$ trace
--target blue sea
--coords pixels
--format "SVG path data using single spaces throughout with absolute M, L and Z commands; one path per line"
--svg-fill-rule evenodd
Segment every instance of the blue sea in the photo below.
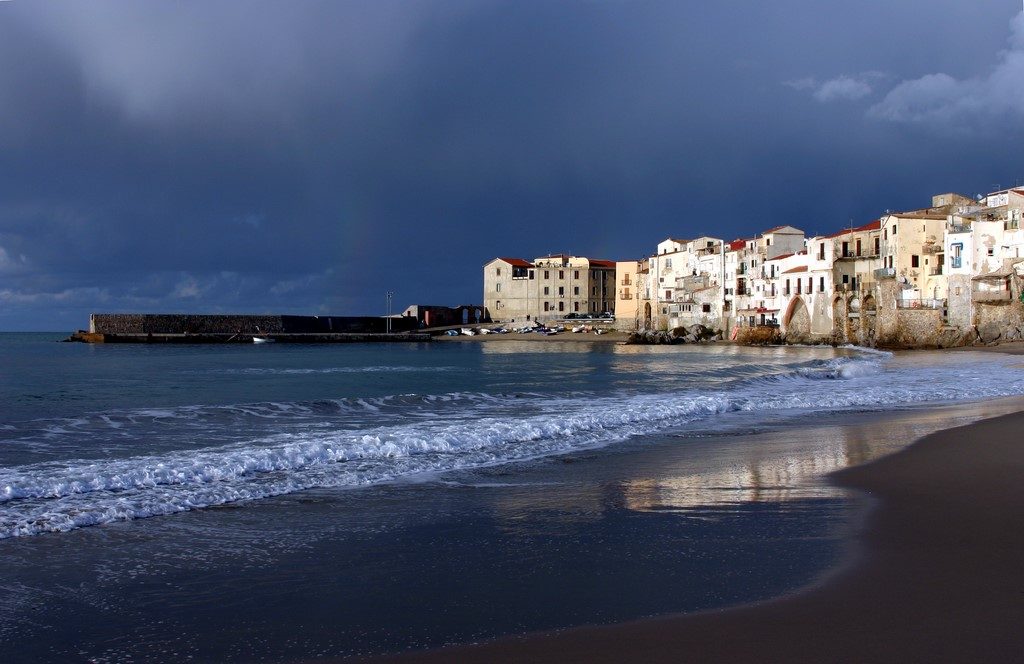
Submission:
M 1024 372 L 1018 357 L 973 352 L 893 354 L 857 348 L 748 348 L 729 345 L 654 347 L 504 339 L 475 343 L 311 345 L 90 345 L 58 342 L 62 334 L 0 334 L 0 637 L 4 661 L 283 661 L 397 652 L 529 631 L 617 621 L 766 599 L 811 583 L 843 560 L 865 502 L 827 484 L 825 474 L 896 450 L 927 432 L 1014 408 L 994 398 L 1024 395 Z

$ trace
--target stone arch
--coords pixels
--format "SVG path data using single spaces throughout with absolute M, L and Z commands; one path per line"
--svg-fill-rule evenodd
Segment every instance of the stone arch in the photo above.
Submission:
M 644 306 L 644 328 L 649 329 L 651 325 L 652 317 L 652 308 L 650 302 L 646 302 Z
M 809 335 L 811 330 L 811 319 L 809 310 L 801 297 L 796 297 L 790 302 L 783 320 L 783 325 L 786 330 L 786 334 L 803 335 Z

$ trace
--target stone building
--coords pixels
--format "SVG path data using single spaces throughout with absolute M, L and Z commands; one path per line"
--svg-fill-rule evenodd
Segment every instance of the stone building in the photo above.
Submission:
M 568 314 L 610 314 L 614 312 L 616 297 L 615 288 L 616 266 L 615 262 L 563 254 L 538 257 L 532 261 L 516 258 L 496 258 L 484 265 L 484 308 L 491 320 L 503 322 L 522 322 L 563 318 Z

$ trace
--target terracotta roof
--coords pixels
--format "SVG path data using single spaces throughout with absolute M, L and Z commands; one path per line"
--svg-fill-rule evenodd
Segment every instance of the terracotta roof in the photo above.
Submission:
M 780 255 L 768 260 L 772 261 L 784 259 L 792 256 L 796 254 L 792 253 L 786 253 L 788 254 L 784 254 Z
M 829 235 L 823 236 L 827 238 L 833 238 L 857 232 L 864 232 L 873 230 L 877 230 L 881 228 L 881 220 L 876 220 L 862 226 L 846 229 L 844 229 Z
M 590 263 L 592 266 L 613 268 L 617 266 L 615 261 L 604 260 L 590 259 Z
M 802 272 L 808 272 L 808 266 L 798 266 L 786 271 L 782 272 L 782 274 L 786 274 Z
M 517 258 L 500 257 L 497 259 L 507 263 L 515 267 L 533 267 L 533 264 L 523 259 Z
M 742 239 L 738 239 L 727 243 L 728 247 L 730 251 L 734 251 L 742 249 L 746 247 L 747 240 Z

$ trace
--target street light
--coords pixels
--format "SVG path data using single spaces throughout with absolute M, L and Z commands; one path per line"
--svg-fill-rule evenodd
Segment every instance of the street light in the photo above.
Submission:
M 391 306 L 392 298 L 394 294 L 392 291 L 387 291 L 386 294 L 387 309 L 386 328 L 388 334 L 392 333 L 391 332 Z

